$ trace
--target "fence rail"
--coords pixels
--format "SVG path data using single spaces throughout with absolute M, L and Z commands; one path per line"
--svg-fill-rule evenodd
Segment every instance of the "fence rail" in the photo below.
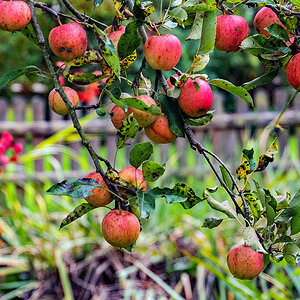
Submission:
M 267 91 L 263 89 L 258 89 L 253 96 L 255 102 L 256 110 L 252 110 L 247 103 L 240 99 L 235 98 L 235 113 L 224 113 L 225 97 L 217 93 L 214 97 L 214 108 L 215 112 L 213 122 L 202 127 L 195 128 L 195 133 L 200 140 L 210 146 L 213 151 L 223 159 L 230 162 L 236 159 L 236 149 L 241 150 L 245 141 L 250 138 L 258 139 L 264 128 L 277 118 L 288 97 L 285 91 L 278 89 Z M 45 139 L 72 125 L 71 121 L 55 114 L 50 111 L 45 97 L 36 96 L 31 99 L 27 99 L 21 96 L 16 96 L 9 105 L 7 100 L 0 98 L 0 133 L 7 130 L 15 136 L 16 140 L 28 145 L 27 149 L 33 148 Z M 90 134 L 92 143 L 97 150 L 106 152 L 106 156 L 109 160 L 113 160 L 116 147 L 116 132 L 109 120 L 96 118 L 84 126 L 86 133 Z M 286 130 L 277 133 L 279 140 L 280 154 L 285 153 L 290 136 L 296 137 L 298 152 L 298 161 L 300 154 L 300 95 L 294 101 L 293 105 L 283 115 L 280 124 Z M 189 148 L 185 139 L 178 138 L 174 145 L 163 145 L 158 148 L 160 161 L 166 162 L 171 154 L 176 155 L 177 167 L 186 165 Z M 36 180 L 48 178 L 53 179 L 57 178 L 57 172 L 50 167 L 46 168 L 47 162 L 40 158 L 32 166 L 32 178 Z M 80 156 L 84 155 L 80 141 L 70 138 L 61 142 Z M 67 177 L 76 174 L 86 173 L 76 159 L 71 159 Z M 56 154 L 52 156 L 57 162 L 61 163 L 63 159 L 61 154 Z M 144 134 L 140 134 L 136 141 L 143 141 L 147 139 Z M 85 116 L 89 112 L 77 111 L 79 117 Z M 20 179 L 25 178 L 25 174 L 17 174 Z M 125 156 L 123 164 L 128 163 Z M 197 163 L 198 159 L 193 162 Z

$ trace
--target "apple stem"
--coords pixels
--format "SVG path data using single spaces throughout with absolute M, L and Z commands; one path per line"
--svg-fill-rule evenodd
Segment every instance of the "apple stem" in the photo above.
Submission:
M 57 21 L 60 27 L 61 26 L 63 25 L 60 20 L 61 19 L 57 18 Z

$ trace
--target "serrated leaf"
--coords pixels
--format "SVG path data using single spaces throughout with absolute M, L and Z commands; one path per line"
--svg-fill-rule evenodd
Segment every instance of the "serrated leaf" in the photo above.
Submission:
M 128 106 L 142 111 L 153 115 L 162 115 L 162 113 L 160 109 L 157 105 L 152 104 L 150 107 L 141 100 L 137 98 L 131 97 L 133 98 L 123 98 L 122 101 L 124 103 Z
M 211 112 L 209 112 L 204 115 L 198 118 L 187 118 L 185 119 L 187 123 L 188 124 L 192 126 L 203 126 L 209 123 L 210 122 L 212 122 L 213 117 L 213 113 Z
M 214 217 L 208 217 L 210 218 L 205 218 L 204 222 L 202 226 L 202 227 L 206 227 L 211 229 L 216 227 L 221 224 L 221 223 L 223 220 L 222 218 Z
M 279 149 L 278 150 L 277 137 L 265 153 L 260 156 L 258 164 L 255 169 L 255 172 L 263 171 L 268 165 L 269 163 L 274 161 L 274 155 L 277 154 Z
M 204 16 L 202 29 L 202 33 L 201 38 L 199 42 L 199 46 L 198 55 L 205 54 L 212 50 L 214 46 L 216 35 L 216 34 L 217 14 L 213 11 L 206 11 Z M 215 2 L 213 5 L 216 6 Z
M 207 191 L 204 191 L 204 197 L 207 201 L 211 208 L 212 208 L 225 214 L 230 218 L 236 218 L 236 213 L 233 209 L 229 204 L 228 201 L 219 202 L 212 198 Z
M 137 194 L 139 200 L 140 218 L 147 218 L 150 214 L 152 212 L 155 210 L 155 197 L 150 193 L 144 193 L 143 191 L 139 190 L 138 189 Z
M 249 246 L 255 251 L 259 251 L 257 252 L 268 254 L 259 241 L 254 228 L 250 226 L 244 228 L 243 235 L 245 243 Z
M 169 126 L 171 130 L 176 136 L 180 137 L 184 137 L 185 135 L 184 130 L 183 119 L 182 114 L 177 101 L 173 101 L 172 99 L 165 95 L 161 94 L 160 96 L 159 94 L 159 100 L 161 107 L 162 111 L 166 116 L 168 120 Z
M 234 84 L 226 80 L 220 79 L 213 79 L 215 80 L 210 80 L 209 83 L 210 84 L 214 85 L 232 94 L 237 96 L 245 101 L 253 107 L 254 107 L 254 105 L 253 100 L 251 96 L 247 91 L 247 90 L 242 87 L 235 86 Z
M 91 178 L 83 178 L 79 179 L 71 179 L 65 180 L 60 183 L 57 183 L 51 187 L 45 192 L 52 195 L 68 196 L 71 197 L 75 199 L 80 199 L 85 198 L 91 195 L 92 195 L 92 190 L 96 187 L 101 187 L 101 185 L 95 180 Z
M 149 191 L 148 193 L 150 193 L 156 198 L 165 198 L 167 203 L 169 204 L 176 203 L 180 203 L 185 209 L 189 209 L 191 208 L 200 202 L 204 201 L 205 199 L 206 198 L 201 198 L 196 195 L 192 188 L 183 183 L 176 183 L 174 187 L 172 188 L 161 188 L 157 187 Z
M 144 180 L 151 182 L 152 182 L 156 181 L 159 177 L 163 175 L 165 171 L 165 166 L 164 166 L 152 161 L 144 161 L 142 165 L 142 170 L 144 178 Z
M 246 89 L 246 90 L 250 90 L 262 85 L 268 84 L 269 83 L 277 76 L 279 69 L 276 69 L 272 71 L 262 75 L 250 81 L 243 84 L 242 87 Z
M 202 35 L 203 20 L 204 18 L 205 12 L 196 12 L 195 18 L 190 32 L 186 40 L 193 40 L 200 39 Z
M 92 205 L 88 203 L 83 203 L 78 206 L 65 218 L 62 221 L 59 229 L 61 229 L 65 226 L 73 222 L 79 218 L 84 215 L 88 212 L 96 208 Z
M 282 26 L 277 23 L 274 23 L 264 29 L 271 34 L 273 36 L 284 41 L 289 41 L 289 35 L 287 31 Z
M 139 21 L 133 21 L 126 25 L 125 33 L 121 35 L 121 36 L 118 43 L 118 54 L 121 60 L 122 60 L 129 56 L 137 49 L 140 44 L 142 40 L 138 33 L 138 28 L 143 24 Z
M 130 115 L 126 118 L 128 119 L 122 121 L 122 126 L 118 129 L 117 134 L 118 138 L 117 147 L 119 149 L 121 149 L 127 145 L 129 144 L 125 143 L 130 139 L 133 139 L 136 135 L 139 132 L 140 128 L 137 121 L 132 115 Z
M 150 142 L 147 142 L 143 143 L 139 143 L 135 145 L 129 153 L 130 163 L 133 167 L 137 168 L 145 161 L 149 159 L 153 152 L 153 146 Z

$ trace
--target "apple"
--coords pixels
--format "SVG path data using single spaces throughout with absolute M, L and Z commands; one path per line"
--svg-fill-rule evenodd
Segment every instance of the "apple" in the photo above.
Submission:
M 235 52 L 239 50 L 240 45 L 244 39 L 248 36 L 248 32 L 249 30 L 248 25 L 246 21 L 243 17 L 236 15 L 219 15 L 217 18 L 216 36 L 215 43 L 215 47 L 220 51 L 231 51 Z
M 140 127 L 145 127 L 151 124 L 155 121 L 156 116 L 142 111 L 138 109 L 130 107 L 128 107 L 127 116 L 133 113 L 133 116 L 137 121 Z M 150 96 L 146 95 L 141 95 L 134 98 L 140 99 L 143 102 L 149 107 L 152 105 L 156 105 L 156 102 Z
M 171 70 L 172 68 L 176 66 L 180 59 L 182 51 L 181 41 L 175 36 L 171 34 L 165 34 L 167 35 L 153 36 L 148 38 L 144 45 L 144 52 L 145 58 L 148 63 L 153 69 L 165 71 Z
M 141 191 L 145 191 L 147 185 L 145 180 L 144 182 L 144 177 L 142 172 L 140 169 L 136 169 L 132 166 L 130 166 L 123 168 L 119 173 L 119 177 L 124 180 L 131 184 L 137 188 L 143 190 Z
M 111 39 L 116 50 L 118 49 L 117 46 L 118 48 L 118 43 L 120 39 L 120 38 L 125 32 L 125 26 L 121 26 L 117 29 L 119 30 L 113 31 L 107 35 L 109 39 Z
M 89 196 L 85 198 L 87 202 L 91 204 L 96 207 L 103 207 L 112 202 L 113 198 L 111 193 L 107 190 L 106 189 L 108 188 L 101 175 L 95 171 L 93 171 L 86 176 L 86 178 L 91 178 L 96 180 L 100 185 L 104 187 L 105 188 L 99 187 L 95 187 L 92 191 L 92 195 Z
M 54 88 L 49 94 L 48 99 L 50 108 L 56 113 L 60 115 L 66 115 L 69 113 L 68 109 L 63 100 L 59 94 Z M 70 102 L 71 102 L 73 106 L 77 106 L 79 101 L 78 95 L 76 91 L 68 87 L 63 86 L 63 89 Z
M 164 116 L 161 115 L 157 116 L 155 122 L 150 125 L 146 127 L 145 128 L 145 132 L 148 138 L 152 141 L 158 144 L 165 144 L 170 143 L 176 140 L 177 137 L 171 130 L 168 123 L 168 119 Z
M 126 120 L 126 115 L 123 109 L 122 109 L 118 106 L 116 105 L 112 108 L 111 113 L 112 114 L 114 114 L 111 117 L 111 121 L 116 129 L 119 129 L 122 125 L 122 121 L 125 120 Z
M 263 262 L 263 255 L 253 250 L 246 244 L 242 245 L 237 245 L 232 248 L 228 253 L 227 258 L 227 262 L 229 269 L 233 276 L 239 279 L 247 279 L 251 280 L 260 274 L 263 268 L 264 263 Z
M 274 23 L 276 23 L 282 26 L 283 26 L 276 13 L 272 11 L 273 10 L 267 7 L 263 7 L 263 8 L 259 10 L 259 11 L 255 16 L 253 22 L 254 27 L 257 32 L 258 33 L 263 35 L 268 38 L 272 35 L 269 32 L 264 29 Z
M 52 29 L 49 34 L 48 41 L 49 39 L 49 45 L 54 54 L 60 58 L 66 61 L 70 61 L 78 57 L 83 56 L 87 48 L 87 38 L 85 30 L 81 26 L 75 22 L 72 22 L 67 24 L 61 25 Z
M 293 87 L 296 89 L 299 87 L 300 83 L 300 53 L 298 53 L 292 57 L 288 63 L 286 71 L 287 78 L 292 87 Z
M 20 31 L 22 30 L 27 26 L 31 19 L 31 12 L 29 7 L 27 3 L 23 1 L 0 1 L 0 28 L 4 30 L 12 32 L 16 31 Z
M 127 247 L 133 245 L 139 236 L 140 230 L 140 225 L 139 221 L 136 216 L 132 213 L 122 210 L 116 209 L 111 211 L 103 218 L 101 226 L 104 239 L 110 244 L 115 247 Z
M 204 114 L 208 112 L 211 107 L 213 99 L 213 94 L 209 84 L 204 80 L 196 77 L 195 82 L 199 85 L 200 89 L 196 91 L 193 80 L 190 78 L 188 78 L 187 82 L 181 85 L 180 89 L 181 89 L 180 95 L 178 99 L 179 105 L 185 114 L 191 117 L 199 117 Z

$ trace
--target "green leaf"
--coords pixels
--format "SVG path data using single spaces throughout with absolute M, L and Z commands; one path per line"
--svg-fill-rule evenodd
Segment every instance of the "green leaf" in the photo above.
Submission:
M 247 90 L 255 89 L 256 87 L 270 83 L 273 79 L 277 76 L 279 69 L 276 69 L 272 71 L 262 75 L 250 81 L 243 84 L 242 87 L 246 89 Z
M 129 56 L 130 55 L 137 49 L 140 44 L 142 40 L 137 31 L 138 29 L 142 24 L 140 21 L 133 21 L 126 25 L 125 33 L 120 37 L 118 44 L 118 49 L 117 49 L 120 59 L 122 60 Z
M 101 186 L 95 179 L 89 178 L 82 178 L 80 179 L 71 179 L 65 180 L 60 183 L 57 183 L 47 190 L 46 193 L 53 195 L 67 196 L 71 197 L 75 199 L 80 199 L 85 198 L 91 195 L 92 195 L 92 190 L 96 187 L 101 187 Z
M 203 126 L 209 123 L 210 122 L 212 122 L 213 117 L 213 113 L 211 112 L 209 112 L 204 115 L 198 118 L 187 118 L 185 119 L 187 123 L 188 124 L 192 126 Z
M 225 168 L 221 165 L 220 168 L 223 180 L 226 185 L 229 189 L 229 190 L 233 191 L 234 189 L 233 181 L 232 180 Z
M 171 130 L 176 136 L 180 137 L 184 137 L 185 135 L 184 130 L 183 119 L 182 114 L 177 101 L 172 100 L 172 99 L 165 95 L 161 94 L 159 98 L 160 106 L 161 104 L 162 111 L 166 116 L 168 120 L 169 126 Z
M 202 33 L 203 21 L 205 12 L 196 12 L 195 18 L 190 32 L 186 40 L 192 40 L 201 39 Z
M 216 35 L 216 31 L 217 17 L 215 12 L 206 11 L 204 16 L 202 29 L 202 33 L 199 45 L 199 50 L 197 54 L 205 54 L 212 50 L 214 46 Z
M 287 31 L 289 32 L 293 32 L 296 28 L 298 23 L 298 20 L 296 15 L 287 15 L 286 13 L 282 12 L 278 14 L 278 16 L 283 25 L 285 26 Z M 299 12 L 300 5 L 299 0 L 292 0 L 294 1 L 290 1 L 296 5 L 299 6 L 298 9 Z M 297 4 L 295 4 L 295 3 L 299 3 Z
M 212 198 L 207 191 L 204 191 L 204 199 L 206 199 L 211 208 L 224 213 L 225 214 L 230 218 L 236 218 L 236 213 L 233 209 L 229 204 L 228 201 L 219 202 Z
M 263 253 L 267 254 L 267 252 L 260 243 L 254 228 L 250 226 L 244 228 L 243 235 L 245 243 L 250 246 L 253 250 Z
M 147 161 L 142 164 L 142 170 L 144 178 L 146 181 L 153 182 L 155 181 L 164 174 L 165 170 L 165 166 L 164 166 L 152 161 Z
M 257 181 L 253 180 L 254 182 L 255 183 L 257 196 L 260 201 L 261 204 L 263 208 L 266 208 L 266 204 L 265 193 L 263 189 L 262 189 Z
M 274 197 L 272 196 L 270 191 L 266 189 L 263 189 L 263 190 L 265 194 L 266 215 L 267 219 L 267 225 L 270 226 L 274 224 L 274 222 L 276 215 L 276 209 L 277 203 Z
M 101 80 L 109 77 L 110 76 L 106 74 L 102 75 L 96 75 L 92 73 L 90 73 L 74 74 L 76 75 L 64 73 L 64 77 L 70 82 L 77 85 L 87 85 Z
M 291 243 L 287 243 L 283 248 L 283 252 L 285 260 L 293 267 L 297 266 L 296 265 L 296 261 L 297 259 L 300 255 L 300 249 L 295 244 Z
M 277 154 L 279 149 L 278 150 L 277 137 L 265 153 L 260 156 L 258 164 L 255 169 L 255 172 L 263 171 L 268 165 L 269 163 L 274 161 L 274 155 Z
M 103 2 L 103 0 L 93 0 L 94 8 L 96 8 L 100 6 Z
M 133 167 L 137 168 L 145 161 L 149 159 L 153 152 L 153 146 L 150 142 L 146 142 L 144 143 L 139 143 L 135 145 L 134 146 L 130 152 L 129 155 L 130 159 L 130 163 Z
M 161 188 L 157 187 L 149 191 L 148 193 L 152 194 L 155 198 L 165 198 L 167 203 L 169 204 L 174 203 L 180 203 L 185 209 L 189 209 L 191 208 L 200 202 L 204 201 L 205 199 L 206 198 L 201 198 L 196 195 L 192 188 L 183 183 L 176 183 L 174 187 L 175 188 Z
M 88 212 L 96 208 L 92 205 L 88 203 L 83 203 L 76 207 L 67 217 L 63 219 L 60 225 L 60 229 L 76 220 Z
M 284 41 L 289 41 L 289 35 L 287 31 L 280 25 L 276 23 L 274 23 L 264 29 L 267 31 L 273 36 Z
M 180 7 L 177 7 L 173 9 L 174 10 L 169 11 L 169 16 L 174 18 L 178 23 L 180 25 L 182 25 L 183 21 L 185 21 L 188 17 L 187 13 L 184 9 Z
M 139 190 L 138 189 L 137 194 L 139 200 L 140 218 L 147 218 L 150 214 L 152 212 L 155 210 L 155 197 L 150 193 L 144 193 L 143 191 Z
M 213 217 L 208 217 L 207 219 L 206 217 L 202 226 L 203 227 L 207 227 L 211 229 L 218 226 L 219 225 L 220 225 L 223 220 L 223 218 Z
M 281 214 L 278 219 L 280 221 L 286 221 L 290 220 L 291 232 L 291 236 L 300 232 L 300 190 L 298 190 L 296 194 L 291 201 L 288 208 L 285 209 Z
M 131 97 L 133 98 L 125 98 L 121 99 L 123 103 L 130 107 L 135 108 L 144 112 L 154 115 L 162 115 L 162 113 L 160 109 L 157 105 L 152 104 L 150 107 L 141 100 L 137 98 Z
M 125 102 L 121 99 L 116 98 L 111 91 L 110 91 L 106 89 L 105 88 L 105 92 L 107 95 L 111 100 L 111 101 L 121 108 L 125 112 L 127 112 L 127 106 Z
M 139 132 L 140 128 L 136 119 L 132 117 L 134 116 L 132 114 L 128 116 L 127 119 L 122 122 L 122 126 L 118 129 L 117 134 L 118 137 L 117 148 L 120 149 L 124 148 L 129 143 L 125 143 L 130 139 L 133 139 L 136 135 Z
M 23 69 L 19 69 L 8 72 L 4 74 L 0 77 L 0 89 L 1 89 L 7 85 L 7 84 L 21 76 L 24 75 L 36 74 L 38 72 L 42 73 L 42 72 L 38 67 L 34 66 L 28 66 Z
M 276 3 L 272 0 L 251 0 L 246 3 L 256 4 L 263 5 L 261 6 L 270 5 L 276 7 Z
M 210 80 L 209 83 L 229 92 L 239 97 L 245 101 L 253 107 L 254 107 L 254 105 L 253 100 L 251 96 L 247 91 L 247 90 L 242 87 L 238 87 L 226 80 L 220 79 L 213 79 L 215 80 Z

